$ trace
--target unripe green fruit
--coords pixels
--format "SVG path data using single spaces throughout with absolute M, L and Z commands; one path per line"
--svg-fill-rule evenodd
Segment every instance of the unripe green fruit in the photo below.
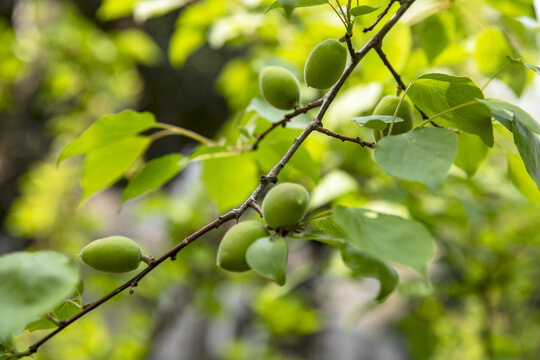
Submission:
M 113 273 L 120 273 L 132 271 L 138 268 L 141 260 L 141 249 L 137 243 L 127 237 L 119 236 L 112 236 L 93 241 L 82 249 L 81 254 L 82 261 L 89 266 L 97 270 Z
M 393 126 L 391 135 L 395 135 L 405 133 L 411 130 L 413 126 L 413 112 L 411 104 L 407 99 L 403 99 L 396 116 L 402 118 L 404 122 L 395 122 Z M 396 108 L 400 101 L 400 97 L 393 95 L 389 95 L 382 98 L 373 111 L 373 115 L 388 115 L 393 116 Z M 380 140 L 380 131 L 374 131 L 375 139 Z M 382 132 L 385 136 L 389 128 L 388 127 Z
M 332 39 L 327 39 L 316 46 L 311 52 L 306 61 L 304 72 L 305 81 L 308 86 L 319 89 L 326 89 L 335 84 L 342 74 L 346 64 L 347 56 L 347 50 L 339 41 Z
M 299 184 L 289 183 L 282 183 L 277 185 L 269 191 L 263 201 L 262 208 L 264 219 L 268 226 L 274 229 L 283 228 L 292 228 L 297 226 L 307 213 L 309 204 L 309 194 L 305 188 Z
M 269 66 L 262 69 L 259 76 L 259 84 L 261 92 L 266 101 L 276 108 L 284 110 L 292 109 L 299 102 L 300 94 L 300 89 L 298 81 L 291 72 L 281 67 L 275 66 Z
M 246 251 L 251 244 L 258 239 L 269 235 L 269 234 L 263 223 L 251 220 L 248 221 L 240 222 L 229 229 L 223 238 L 219 246 L 217 254 L 217 265 L 225 270 L 235 272 L 241 272 L 251 270 L 245 259 Z

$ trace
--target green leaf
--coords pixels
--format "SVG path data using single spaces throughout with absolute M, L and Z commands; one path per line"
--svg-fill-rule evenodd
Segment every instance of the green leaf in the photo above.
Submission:
M 273 281 L 282 287 L 285 284 L 286 278 L 286 270 L 288 251 L 288 247 L 286 241 L 281 237 L 274 238 L 268 237 L 257 239 L 253 244 L 251 244 L 246 253 L 246 260 L 251 269 L 260 275 Z
M 347 236 L 346 235 L 335 223 L 332 217 L 331 217 L 323 219 L 319 220 L 318 219 L 315 223 L 318 228 L 322 231 L 330 235 L 335 238 L 339 239 L 343 239 Z
M 323 231 L 315 229 L 309 229 L 311 230 L 304 231 L 300 233 L 291 233 L 286 236 L 296 239 L 307 240 L 311 240 L 320 242 L 336 248 L 342 248 L 345 243 L 343 239 L 338 237 L 335 237 Z
M 299 0 L 278 0 L 284 9 L 287 16 L 291 16 L 292 13 L 295 8 L 297 7 Z
M 70 157 L 86 153 L 90 151 L 134 135 L 153 127 L 156 121 L 154 115 L 148 112 L 139 113 L 132 110 L 126 110 L 117 114 L 107 115 L 101 117 L 97 120 L 79 137 L 65 147 L 58 159 L 58 163 Z
M 507 154 L 508 166 L 508 176 L 518 190 L 533 203 L 540 205 L 540 192 L 535 182 L 531 178 L 528 174 L 522 160 L 518 154 Z
M 514 54 L 514 52 L 506 37 L 501 30 L 495 27 L 488 27 L 477 37 L 476 46 L 474 54 L 474 58 L 477 66 L 481 73 L 487 76 L 491 76 L 506 64 L 508 63 L 507 57 Z
M 436 192 L 445 180 L 448 171 L 457 154 L 457 137 L 452 131 L 440 128 L 418 128 L 408 133 L 384 137 L 378 142 L 374 152 L 374 160 L 386 173 L 401 179 L 421 182 L 432 192 Z
M 392 215 L 382 214 L 367 209 L 344 207 L 336 207 L 333 212 L 335 222 L 345 233 L 348 246 L 355 248 L 374 258 L 384 261 L 390 261 L 408 266 L 422 274 L 427 276 L 427 264 L 436 252 L 432 236 L 421 223 Z
M 334 169 L 323 177 L 317 186 L 313 189 L 310 202 L 310 208 L 314 209 L 319 207 L 346 194 L 357 190 L 358 186 L 357 182 L 353 176 L 342 170 Z
M 512 130 L 514 137 L 514 141 L 524 163 L 528 173 L 535 182 L 540 191 L 540 135 L 532 132 L 520 121 L 512 121 Z
M 21 330 L 29 323 L 51 310 L 59 303 L 76 289 L 79 279 L 78 271 L 74 264 L 63 254 L 51 251 L 42 251 L 33 253 L 23 252 L 16 252 L 0 256 L 0 305 L 0 337 L 4 337 Z
M 95 193 L 111 185 L 121 178 L 124 174 L 145 151 L 151 142 L 150 138 L 138 136 L 129 137 L 94 150 L 88 153 L 85 159 L 81 180 L 83 192 L 82 200 L 86 199 Z
M 365 116 L 355 117 L 350 120 L 356 122 L 358 126 L 372 129 L 376 130 L 381 131 L 387 128 L 390 123 L 392 123 L 393 115 L 371 115 L 369 116 Z M 400 117 L 396 117 L 393 123 L 398 123 L 405 121 Z
M 366 254 L 353 246 L 347 246 L 342 249 L 341 255 L 344 262 L 353 272 L 353 275 L 374 278 L 380 282 L 380 289 L 378 294 L 376 300 L 380 302 L 384 301 L 394 290 L 397 286 L 399 281 L 399 277 L 396 271 L 389 265 L 384 262 Z
M 420 29 L 419 30 L 420 42 L 428 60 L 431 63 L 448 47 L 451 42 L 447 27 L 440 13 L 435 13 L 427 18 L 419 24 Z
M 454 164 L 466 172 L 469 177 L 473 176 L 482 162 L 485 160 L 489 148 L 476 136 L 465 133 L 457 134 L 458 138 L 458 149 L 456 158 Z
M 247 108 L 245 112 L 254 111 L 261 117 L 271 122 L 277 122 L 283 119 L 285 115 L 291 112 L 286 110 L 281 110 L 274 107 L 261 97 L 254 97 L 251 101 Z M 306 114 L 300 114 L 287 122 L 286 127 L 296 129 L 304 129 L 308 125 L 311 120 L 310 116 Z
M 511 131 L 510 121 L 512 121 L 512 114 L 515 115 L 515 119 L 522 123 L 524 125 L 530 130 L 540 135 L 540 121 L 534 118 L 524 110 L 517 106 L 501 100 L 495 99 L 482 99 L 481 102 L 487 105 L 490 109 L 494 118 L 502 123 L 506 127 Z
M 212 158 L 205 160 L 202 165 L 202 178 L 206 186 L 209 196 L 217 203 L 219 211 L 222 212 L 240 204 L 250 195 L 252 191 L 259 183 L 259 173 L 256 164 L 249 154 L 241 154 L 241 155 L 218 158 Z
M 357 16 L 359 16 L 371 13 L 375 11 L 381 7 L 381 6 L 376 7 L 368 6 L 356 6 L 358 7 L 351 8 L 349 11 L 350 14 L 356 17 Z
M 297 8 L 315 6 L 323 5 L 328 3 L 328 0 L 298 0 L 292 9 Z M 282 2 L 283 3 L 284 1 L 279 2 L 281 1 L 275 0 L 265 11 L 265 13 L 271 10 L 278 8 L 283 8 Z M 289 6 L 293 5 L 293 3 L 292 2 L 287 5 Z
M 431 117 L 451 108 L 473 101 L 484 98 L 482 92 L 469 78 L 463 77 L 454 77 L 447 74 L 426 74 L 414 81 L 407 94 L 413 102 L 429 116 Z M 483 104 L 479 103 L 466 106 L 449 112 L 437 117 L 437 121 L 448 121 L 461 130 L 477 135 L 489 146 L 493 146 L 493 133 L 491 121 L 491 115 L 488 108 Z
M 181 154 L 170 154 L 149 161 L 137 175 L 131 179 L 122 194 L 122 201 L 126 201 L 148 192 L 159 188 L 174 177 L 187 163 Z

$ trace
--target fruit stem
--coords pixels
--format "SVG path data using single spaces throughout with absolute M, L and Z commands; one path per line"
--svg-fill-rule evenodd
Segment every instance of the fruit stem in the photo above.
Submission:
M 387 136 L 390 136 L 392 132 L 393 126 L 398 113 L 400 107 L 404 99 L 406 94 L 410 88 L 414 81 L 410 83 L 409 84 L 402 95 L 398 104 L 394 112 L 391 124 L 390 125 L 387 134 Z

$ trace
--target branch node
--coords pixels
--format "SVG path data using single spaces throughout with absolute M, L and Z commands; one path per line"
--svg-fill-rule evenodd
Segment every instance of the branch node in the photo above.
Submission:
M 151 257 L 153 256 L 144 255 L 145 254 L 141 255 L 141 261 L 142 261 L 148 265 L 152 265 L 155 261 L 155 258 Z
M 58 327 L 61 328 L 62 328 L 68 325 L 68 321 L 64 320 L 59 320 L 58 323 Z
M 262 177 L 261 175 L 260 181 L 262 184 L 275 183 L 273 184 L 277 183 L 278 179 L 277 176 L 273 175 L 263 175 Z
M 263 213 L 262 210 L 256 202 L 252 199 L 249 203 L 249 206 L 259 213 L 259 214 L 261 218 L 263 217 Z

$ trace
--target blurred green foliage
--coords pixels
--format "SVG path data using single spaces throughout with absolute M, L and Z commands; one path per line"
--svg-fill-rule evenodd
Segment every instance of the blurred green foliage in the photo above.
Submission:
M 18 178 L 18 194 L 3 221 L 9 235 L 30 239 L 29 250 L 54 249 L 73 256 L 92 239 L 119 233 L 133 236 L 150 255 L 159 255 L 222 212 L 242 202 L 258 183 L 259 177 L 275 164 L 300 132 L 302 121 L 289 128 L 278 128 L 263 140 L 256 152 L 240 153 L 233 149 L 248 146 L 277 116 L 253 98 L 258 96 L 257 73 L 265 65 L 284 65 L 301 79 L 304 61 L 312 48 L 324 39 L 341 37 L 345 29 L 328 6 L 296 9 L 289 20 L 280 9 L 263 13 L 272 0 L 205 0 L 183 9 L 184 1 L 171 1 L 161 8 L 147 0 L 103 1 L 88 18 L 75 1 L 17 0 L 13 11 L 0 21 L 0 116 L 16 120 L 28 111 L 43 125 L 48 148 Z M 330 205 L 359 206 L 408 217 L 424 223 L 437 241 L 437 256 L 430 266 L 430 283 L 399 267 L 401 284 L 387 302 L 374 309 L 372 301 L 359 305 L 347 297 L 339 300 L 353 315 L 385 312 L 398 307 L 398 315 L 387 322 L 388 332 L 398 329 L 406 344 L 407 359 L 532 359 L 540 357 L 540 275 L 539 192 L 519 158 L 510 135 L 495 123 L 495 147 L 475 164 L 457 162 L 436 196 L 420 184 L 392 178 L 375 165 L 367 149 L 316 134 L 308 139 L 280 176 L 280 180 L 299 182 L 315 193 L 326 183 L 343 186 L 344 191 L 319 190 L 316 205 L 327 209 Z M 165 320 L 180 313 L 206 320 L 209 328 L 228 321 L 226 341 L 205 352 L 205 358 L 242 359 L 284 359 L 307 358 L 304 353 L 287 348 L 292 342 L 308 348 L 333 327 L 346 327 L 332 316 L 336 310 L 328 306 L 331 284 L 362 281 L 346 268 L 334 249 L 298 239 L 291 248 L 289 284 L 281 289 L 252 274 L 227 274 L 215 267 L 216 245 L 226 230 L 225 226 L 202 238 L 142 281 L 133 297 L 123 294 L 81 319 L 40 349 L 35 359 L 151 359 L 158 338 L 170 329 Z M 227 103 L 231 114 L 215 136 L 223 151 L 203 156 L 188 166 L 172 185 L 120 206 L 121 191 L 114 187 L 79 205 L 81 161 L 74 159 L 55 165 L 60 150 L 98 118 L 128 108 L 144 108 L 142 71 L 167 64 L 178 69 L 206 48 L 234 53 L 215 80 L 215 87 L 200 92 L 218 91 Z M 469 77 L 480 86 L 513 56 L 537 65 L 539 29 L 531 0 L 456 0 L 452 1 L 420 1 L 384 40 L 383 50 L 406 84 L 424 73 L 440 72 Z M 380 96 L 395 93 L 394 79 L 374 52 L 369 53 L 354 72 L 325 117 L 325 126 L 350 136 L 371 140 L 371 133 L 350 122 L 352 116 L 369 115 Z M 115 276 L 96 273 L 80 265 L 85 290 L 81 298 L 89 303 L 128 280 L 130 274 Z M 535 73 L 515 64 L 503 72 L 497 85 L 518 97 L 532 90 Z M 176 18 L 174 26 L 160 43 L 147 32 L 144 24 L 159 22 L 164 15 Z M 361 32 L 378 16 L 376 12 L 357 18 L 352 44 L 358 49 L 374 34 Z M 45 331 L 26 332 L 1 347 L 22 349 L 45 335 Z M 302 104 L 317 99 L 321 93 L 302 85 Z M 479 145 L 459 140 L 462 152 Z M 133 175 L 143 164 L 131 162 Z M 363 5 L 380 6 L 380 1 L 368 0 Z M 341 180 L 329 176 L 341 173 Z

